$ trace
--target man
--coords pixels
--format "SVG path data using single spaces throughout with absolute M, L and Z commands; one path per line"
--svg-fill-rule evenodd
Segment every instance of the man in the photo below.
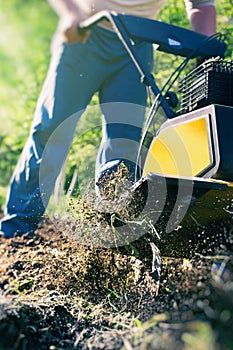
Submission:
M 137 147 L 140 137 L 147 97 L 145 85 L 141 84 L 139 74 L 122 44 L 107 23 L 101 23 L 83 36 L 76 30 L 80 21 L 101 10 L 112 10 L 123 13 L 151 18 L 154 18 L 158 10 L 159 0 L 133 0 L 129 1 L 119 0 L 48 0 L 51 5 L 60 17 L 59 25 L 53 40 L 51 61 L 47 76 L 38 101 L 30 134 L 11 180 L 5 211 L 5 216 L 0 223 L 1 236 L 8 237 L 34 231 L 42 218 L 56 179 L 68 152 L 76 125 L 79 118 L 89 103 L 94 93 L 98 92 L 104 120 L 103 125 L 103 137 L 97 158 L 96 173 L 97 180 L 108 170 L 114 170 L 123 159 L 133 174 L 136 159 Z M 210 0 L 186 0 L 186 7 L 191 27 L 202 34 L 211 35 L 216 31 L 216 16 L 214 3 Z M 142 57 L 149 70 L 153 68 L 153 52 L 151 44 L 138 41 L 136 48 L 138 55 Z M 119 107 L 124 106 L 131 106 L 119 111 L 110 108 L 112 103 L 119 103 Z M 58 132 L 59 137 L 55 138 L 51 141 L 51 137 L 67 119 L 63 128 Z M 42 164 L 47 164 L 42 171 Z

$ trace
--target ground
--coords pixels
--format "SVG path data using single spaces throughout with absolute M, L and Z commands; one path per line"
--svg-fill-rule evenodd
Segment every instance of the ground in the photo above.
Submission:
M 84 245 L 67 233 L 66 226 L 57 226 L 49 219 L 45 217 L 33 236 L 27 235 L 10 239 L 0 239 L 0 349 L 8 350 L 31 349 L 81 349 L 142 350 L 146 349 L 201 350 L 233 350 L 233 286 L 232 282 L 233 266 L 232 231 L 230 227 L 217 226 L 210 228 L 208 236 L 205 230 L 189 233 L 189 238 L 196 234 L 199 239 L 186 241 L 186 249 L 179 249 L 184 243 L 177 244 L 176 240 L 171 237 L 158 243 L 161 259 L 161 272 L 159 288 L 154 276 L 151 272 L 151 263 L 150 240 L 145 236 L 127 246 L 106 248 Z M 92 213 L 86 216 L 86 220 L 97 218 Z M 96 220 L 103 225 L 103 219 Z M 112 223 L 105 220 L 110 228 Z

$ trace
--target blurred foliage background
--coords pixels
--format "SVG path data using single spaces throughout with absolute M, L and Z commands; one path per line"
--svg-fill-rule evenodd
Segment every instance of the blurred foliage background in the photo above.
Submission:
M 6 1 L 0 0 L 1 11 L 0 16 L 1 29 L 0 42 L 0 171 L 0 206 L 2 210 L 10 178 L 29 132 L 37 99 L 46 74 L 50 56 L 50 42 L 57 23 L 56 15 L 45 0 L 10 0 Z M 75 137 L 73 145 L 68 158 L 68 179 L 70 180 L 74 171 L 78 166 L 79 183 L 85 183 L 85 179 L 94 176 L 94 164 L 96 154 L 101 137 L 101 129 L 100 124 L 101 116 L 97 108 L 92 108 L 82 118 L 78 128 L 79 132 Z M 233 40 L 233 19 L 232 0 L 216 0 L 218 19 L 218 26 L 217 30 L 225 35 L 227 44 L 226 58 L 232 58 Z M 158 19 L 189 28 L 189 24 L 185 12 L 183 0 L 167 0 L 165 5 L 158 15 Z M 158 84 L 160 88 L 180 62 L 180 58 L 156 52 L 155 57 L 155 66 L 154 71 Z M 98 104 L 97 96 L 93 97 L 92 106 Z

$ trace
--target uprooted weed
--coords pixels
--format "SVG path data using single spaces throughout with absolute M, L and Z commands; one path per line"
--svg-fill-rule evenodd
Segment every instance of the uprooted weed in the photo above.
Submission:
M 65 216 L 57 216 L 53 220 L 55 224 L 61 231 L 66 233 L 71 238 L 82 244 L 95 247 L 118 247 L 127 245 L 144 235 L 151 227 L 149 220 L 147 220 L 146 215 L 138 217 L 140 213 L 140 209 L 144 202 L 144 197 L 142 193 L 133 193 L 131 189 L 131 184 L 129 180 L 129 173 L 127 168 L 122 162 L 115 172 L 108 174 L 99 181 L 99 189 L 101 196 L 96 196 L 93 184 L 90 184 L 82 196 L 76 197 L 67 197 L 66 200 L 67 211 Z

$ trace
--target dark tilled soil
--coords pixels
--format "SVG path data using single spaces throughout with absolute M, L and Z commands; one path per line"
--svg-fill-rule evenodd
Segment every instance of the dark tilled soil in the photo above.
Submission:
M 124 248 L 116 249 L 92 248 L 79 245 L 54 227 L 49 221 L 45 220 L 33 236 L 24 236 L 7 240 L 1 239 L 0 244 L 1 269 L 0 340 L 0 349 L 180 349 L 233 349 L 233 287 L 232 283 L 233 271 L 233 256 L 231 251 L 224 246 L 216 247 L 216 251 L 209 255 L 204 256 L 197 253 L 190 257 L 162 257 L 161 281 L 158 295 L 156 295 L 156 284 L 150 274 L 149 264 L 130 253 L 130 249 Z M 140 244 L 146 249 L 145 241 L 141 240 Z
M 112 230 L 117 235 L 117 227 L 121 222 L 110 220 L 114 217 L 98 213 L 83 202 L 72 204 L 77 212 L 81 212 L 81 217 L 74 225 L 63 220 L 60 225 L 56 225 L 46 218 L 40 225 L 33 236 L 27 235 L 10 239 L 0 239 L 0 349 L 8 350 L 67 349 L 105 349 L 118 350 L 145 349 L 156 350 L 233 350 L 233 239 L 231 226 L 216 223 L 206 228 L 197 226 L 195 231 L 185 231 L 179 236 L 178 231 L 158 238 L 157 231 L 153 231 L 124 246 L 107 248 L 81 244 L 79 238 L 82 231 L 88 227 L 88 233 L 99 239 L 105 238 Z M 152 273 L 153 256 L 151 246 L 157 253 L 157 263 L 161 259 L 161 272 L 159 290 L 157 280 L 159 268 Z M 75 238 L 76 230 L 79 234 Z M 128 240 L 127 234 L 123 237 Z

